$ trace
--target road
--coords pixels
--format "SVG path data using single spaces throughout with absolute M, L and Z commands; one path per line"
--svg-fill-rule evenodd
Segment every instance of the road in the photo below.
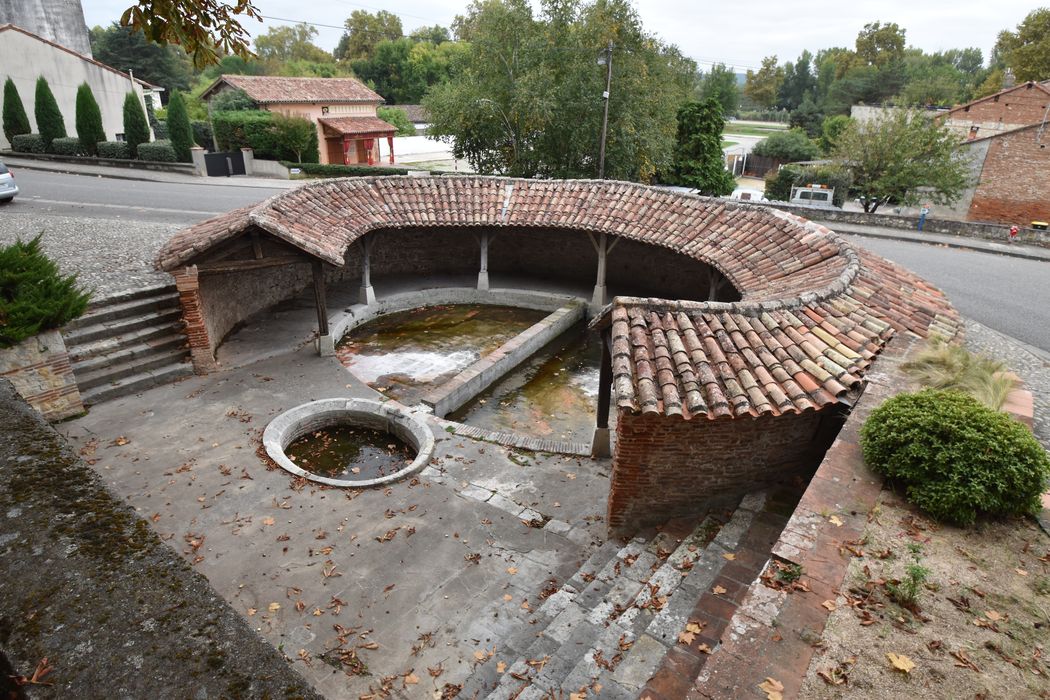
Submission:
M 210 184 L 188 184 L 123 180 L 22 169 L 16 169 L 16 180 L 21 191 L 20 195 L 2 210 L 89 218 L 126 219 L 164 223 L 193 223 L 232 209 L 255 203 L 285 190 L 276 188 L 229 186 Z
M 850 240 L 913 270 L 945 291 L 961 313 L 985 325 L 1045 351 L 1050 351 L 1050 264 L 1004 256 L 914 243 L 849 236 Z M 17 180 L 24 194 L 0 211 L 40 212 L 70 216 L 189 224 L 228 210 L 260 201 L 283 190 L 276 188 L 231 186 L 218 184 L 182 184 L 120 180 L 34 171 L 24 169 L 17 171 Z

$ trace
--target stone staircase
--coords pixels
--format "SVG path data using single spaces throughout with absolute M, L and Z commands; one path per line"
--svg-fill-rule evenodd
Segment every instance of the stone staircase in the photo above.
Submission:
M 519 619 L 516 627 L 496 641 L 496 653 L 476 666 L 457 697 L 470 699 L 531 700 L 569 697 L 634 698 L 650 693 L 651 680 L 673 654 L 680 651 L 679 635 L 698 614 L 725 567 L 737 565 L 735 553 L 757 519 L 765 515 L 765 493 L 746 496 L 725 524 L 711 515 L 698 522 L 671 521 L 653 535 L 637 537 L 623 546 L 607 541 L 532 614 Z M 748 567 L 757 576 L 765 564 L 765 560 L 755 556 Z M 713 651 L 721 634 L 709 639 Z M 736 609 L 732 599 L 724 604 Z
M 91 303 L 85 314 L 66 325 L 62 331 L 84 405 L 92 405 L 137 392 L 193 374 L 185 337 L 182 331 L 181 313 L 174 285 L 157 285 L 119 293 Z

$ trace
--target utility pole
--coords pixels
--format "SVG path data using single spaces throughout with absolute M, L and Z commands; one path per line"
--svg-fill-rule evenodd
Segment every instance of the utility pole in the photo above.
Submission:
M 603 55 L 598 60 L 599 65 L 603 64 L 607 67 L 606 84 L 606 88 L 603 94 L 604 104 L 604 108 L 600 146 L 598 179 L 604 179 L 605 156 L 607 132 L 610 93 L 611 87 L 612 63 L 612 54 L 613 44 L 610 40 L 606 49 L 603 50 Z

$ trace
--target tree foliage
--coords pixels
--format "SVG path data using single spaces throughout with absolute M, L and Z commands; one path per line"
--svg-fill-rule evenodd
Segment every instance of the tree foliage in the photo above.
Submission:
M 351 61 L 355 75 L 372 86 L 390 104 L 417 104 L 431 86 L 445 82 L 451 77 L 457 63 L 466 52 L 468 47 L 461 43 L 447 41 L 436 45 L 425 41 L 421 42 L 406 38 L 394 40 L 385 40 L 378 43 L 369 58 Z
M 259 106 L 244 90 L 237 88 L 233 88 L 227 87 L 210 98 L 208 103 L 210 108 L 213 112 L 224 111 L 234 111 L 257 110 Z
M 712 97 L 700 102 L 687 102 L 679 108 L 677 116 L 677 141 L 674 158 L 673 177 L 675 184 L 694 188 L 706 195 L 723 196 L 731 193 L 735 187 L 735 180 L 725 167 L 725 160 L 721 145 L 721 137 L 725 124 L 721 104 Z
M 75 276 L 61 276 L 56 264 L 42 251 L 39 235 L 28 242 L 20 240 L 7 246 L 0 246 L 0 348 L 9 347 L 46 330 L 58 328 L 85 312 L 90 294 L 78 286 Z
M 183 50 L 177 46 L 163 45 L 149 42 L 142 32 L 123 27 L 114 22 L 108 27 L 95 27 L 89 32 L 93 56 L 99 61 L 124 71 L 132 71 L 136 78 L 164 87 L 169 92 L 176 89 L 183 90 L 189 88 L 193 78 L 193 68 L 191 60 Z
M 763 108 L 770 109 L 776 105 L 779 92 L 785 76 L 784 68 L 778 66 L 777 55 L 762 58 L 761 68 L 757 71 L 747 70 L 746 81 L 744 88 L 744 93 L 757 104 Z
M 394 107 L 384 107 L 382 106 L 377 109 L 377 116 L 384 121 L 396 127 L 398 136 L 411 136 L 416 134 L 416 130 L 414 125 L 410 120 L 404 110 Z
M 294 61 L 301 61 L 325 63 L 334 61 L 333 56 L 313 43 L 318 34 L 317 29 L 305 23 L 287 26 L 273 27 L 255 38 L 256 52 L 260 60 L 275 63 L 284 63 Z
M 993 54 L 1013 70 L 1019 81 L 1040 81 L 1050 79 L 1050 8 L 1042 7 L 1029 13 L 1013 32 L 1006 30 L 1000 32 Z
M 365 10 L 354 10 L 344 23 L 346 30 L 335 52 L 335 58 L 342 60 L 367 59 L 371 56 L 377 44 L 384 40 L 394 41 L 403 37 L 403 30 L 400 18 L 389 11 L 381 10 L 373 14 Z
M 13 136 L 31 133 L 30 123 L 22 101 L 14 82 L 9 76 L 5 82 L 4 86 L 2 120 L 3 131 L 9 143 L 13 141 Z
M 167 124 L 170 141 L 179 162 L 192 162 L 192 157 L 191 149 L 194 145 L 193 131 L 182 94 L 175 90 L 169 101 L 167 111 Z
M 34 110 L 38 130 L 44 143 L 45 149 L 50 150 L 51 142 L 57 138 L 65 138 L 67 134 L 64 120 L 55 98 L 46 79 L 42 75 L 37 81 L 36 85 Z
M 820 149 L 807 135 L 803 130 L 796 128 L 775 133 L 757 143 L 752 151 L 756 156 L 768 157 L 787 162 L 811 160 L 820 156 Z
M 318 139 L 316 126 L 309 120 L 299 117 L 292 117 L 274 113 L 270 128 L 274 141 L 295 156 L 295 162 L 315 162 L 318 158 Z
M 853 123 L 839 136 L 834 155 L 836 162 L 853 173 L 855 191 L 859 196 L 866 212 L 875 212 L 881 205 L 891 202 L 903 205 L 916 205 L 922 200 L 940 204 L 949 204 L 957 200 L 970 181 L 968 165 L 958 146 L 958 136 L 920 112 L 903 109 L 894 109 L 871 121 Z
M 147 118 L 138 95 L 133 92 L 128 92 L 125 97 L 123 108 L 123 122 L 125 138 L 128 150 L 128 157 L 135 159 L 138 155 L 138 149 L 141 144 L 150 142 L 150 134 Z
M 81 147 L 85 153 L 92 156 L 97 155 L 97 143 L 105 140 L 101 111 L 89 85 L 85 82 L 81 84 L 77 90 L 75 108 L 75 125 Z
M 705 100 L 711 98 L 715 99 L 720 103 L 724 115 L 730 116 L 736 114 L 739 103 L 739 91 L 736 74 L 732 69 L 721 63 L 713 64 L 710 72 L 703 77 L 700 93 L 700 99 Z
M 451 143 L 457 158 L 466 158 L 477 171 L 518 176 L 589 177 L 596 176 L 606 72 L 595 63 L 601 48 L 613 42 L 613 70 L 605 172 L 613 179 L 650 180 L 656 171 L 667 172 L 672 164 L 679 105 L 695 94 L 696 64 L 645 32 L 633 7 L 625 0 L 544 2 L 538 17 L 527 0 L 475 0 L 454 24 L 458 38 L 470 42 L 460 66 L 447 83 L 433 86 L 423 102 L 432 118 L 431 132 Z
M 120 18 L 121 26 L 141 31 L 150 42 L 179 45 L 192 57 L 195 66 L 200 67 L 215 63 L 224 55 L 231 54 L 247 58 L 253 56 L 249 46 L 249 35 L 241 24 L 241 18 L 263 21 L 257 9 L 250 0 L 139 0 L 125 11 Z

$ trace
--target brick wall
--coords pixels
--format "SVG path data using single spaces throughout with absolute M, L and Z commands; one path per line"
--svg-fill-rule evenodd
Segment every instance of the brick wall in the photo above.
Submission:
M 1002 135 L 990 140 L 979 184 L 972 198 L 967 218 L 973 220 L 1025 224 L 1035 220 L 1050 221 L 1050 131 L 1044 134 L 1041 143 L 1037 138 L 1037 129 L 1031 128 Z
M 0 349 L 0 377 L 9 380 L 19 394 L 49 421 L 59 420 L 82 413 L 84 409 L 65 345 L 59 331 L 51 329 L 9 348 Z
M 652 414 L 635 415 L 621 410 L 617 418 L 616 438 L 607 515 L 610 529 L 613 533 L 630 534 L 642 527 L 675 517 L 699 514 L 709 506 L 814 469 L 834 435 L 833 427 L 841 424 L 836 415 L 827 411 L 714 421 L 699 417 L 689 420 Z
M 953 110 L 947 114 L 945 123 L 965 136 L 969 131 L 970 126 L 978 126 L 977 139 L 999 131 L 1034 124 L 1042 121 L 1050 98 L 1049 94 L 1032 83 L 1017 85 L 1013 90 L 976 103 Z

